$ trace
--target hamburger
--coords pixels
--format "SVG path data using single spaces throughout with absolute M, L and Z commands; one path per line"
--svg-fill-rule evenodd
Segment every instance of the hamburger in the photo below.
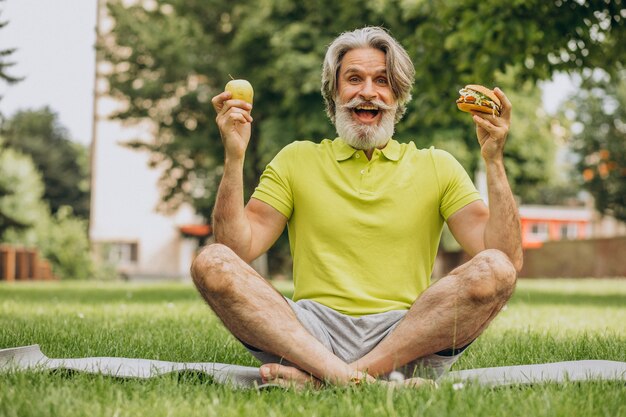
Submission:
M 458 107 L 461 111 L 468 112 L 474 111 L 491 114 L 495 116 L 500 116 L 501 108 L 501 103 L 499 99 L 492 90 L 480 85 L 467 85 L 459 91 L 460 96 L 456 102 Z

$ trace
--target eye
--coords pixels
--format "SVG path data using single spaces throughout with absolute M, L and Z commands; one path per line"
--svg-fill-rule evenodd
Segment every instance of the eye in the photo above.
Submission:
M 388 80 L 386 78 L 382 77 L 381 77 L 376 80 L 376 82 L 380 85 L 386 85 L 388 84 Z
M 352 83 L 356 83 L 360 81 L 360 78 L 356 76 L 352 76 L 347 80 Z

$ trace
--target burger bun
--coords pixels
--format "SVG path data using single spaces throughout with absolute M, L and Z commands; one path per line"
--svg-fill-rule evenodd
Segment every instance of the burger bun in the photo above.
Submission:
M 492 114 L 496 113 L 494 114 L 499 117 L 499 112 L 490 107 L 477 105 L 478 104 L 466 103 L 457 103 L 457 107 L 462 111 L 467 112 L 475 111 L 483 113 Z
M 457 106 L 461 111 L 468 112 L 474 111 L 499 116 L 500 114 L 499 110 L 501 107 L 501 101 L 494 92 L 494 91 L 481 85 L 473 84 L 468 84 L 463 89 L 472 90 L 481 94 L 485 96 L 492 101 L 497 105 L 498 109 L 495 109 L 490 106 L 481 105 L 476 103 L 466 102 L 457 102 Z
M 493 101 L 499 106 L 501 106 L 501 102 L 500 100 L 494 92 L 494 91 L 485 87 L 481 85 L 476 85 L 470 84 L 465 86 L 465 88 L 473 90 L 478 92 L 488 97 Z

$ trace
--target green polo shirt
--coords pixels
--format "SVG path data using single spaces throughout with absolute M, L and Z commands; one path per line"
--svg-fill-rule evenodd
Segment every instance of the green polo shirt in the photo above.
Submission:
M 363 152 L 354 149 L 338 138 L 333 141 L 326 139 L 318 144 L 306 141 L 292 143 L 279 152 L 266 168 L 252 197 L 267 203 L 287 217 L 290 246 L 293 259 L 294 299 L 312 299 L 345 314 L 356 316 L 410 308 L 413 302 L 429 285 L 444 221 L 457 210 L 481 198 L 464 169 L 449 153 L 434 148 L 417 150 L 414 143 L 401 144 L 392 139 L 383 150 L 375 150 L 370 161 Z

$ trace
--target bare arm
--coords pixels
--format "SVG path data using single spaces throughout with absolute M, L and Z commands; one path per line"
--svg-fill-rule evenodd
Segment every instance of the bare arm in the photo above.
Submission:
M 503 163 L 500 161 L 486 164 L 489 202 L 489 217 L 484 232 L 484 237 L 485 247 L 498 249 L 506 253 L 517 270 L 521 270 L 523 262 L 523 257 L 521 241 L 521 226 L 517 207 L 507 180 Z
M 498 89 L 494 89 L 496 95 L 500 98 L 502 105 L 502 113 L 500 117 L 473 112 L 473 118 L 476 125 L 477 136 L 481 147 L 481 152 L 486 168 L 489 202 L 489 209 L 481 202 L 474 202 L 459 210 L 448 219 L 448 224 L 454 236 L 468 253 L 472 256 L 484 249 L 499 249 L 508 256 L 517 270 L 521 269 L 523 262 L 523 256 L 521 242 L 521 230 L 518 212 L 505 172 L 503 158 L 503 152 L 510 124 L 511 112 L 511 104 L 506 96 Z
M 213 212 L 213 228 L 216 241 L 229 247 L 246 262 L 250 262 L 268 249 L 278 237 L 284 228 L 287 220 L 281 213 L 270 206 L 258 200 L 252 199 L 244 209 L 243 182 L 243 168 L 246 148 L 250 139 L 252 118 L 250 115 L 251 105 L 241 100 L 229 100 L 232 94 L 225 92 L 214 97 L 212 102 L 217 114 L 216 119 L 225 149 L 224 173 L 218 191 L 215 206 Z
M 277 210 L 262 201 L 252 198 L 244 208 L 243 203 L 243 191 L 239 192 L 241 188 L 231 182 L 227 176 L 226 169 L 219 189 L 215 207 L 213 213 L 213 225 L 216 241 L 229 247 L 246 262 L 250 262 L 268 250 L 281 234 L 287 223 L 287 218 Z

